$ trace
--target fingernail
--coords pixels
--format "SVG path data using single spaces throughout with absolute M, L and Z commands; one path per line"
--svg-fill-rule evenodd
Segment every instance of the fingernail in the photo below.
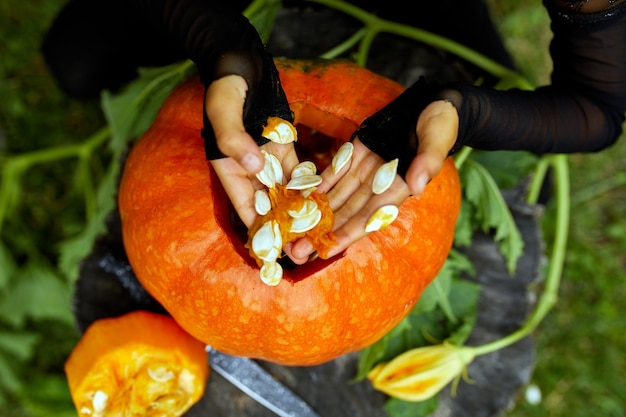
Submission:
M 427 173 L 422 173 L 418 178 L 415 185 L 415 190 L 414 194 L 417 195 L 421 194 L 425 188 L 429 180 Z
M 255 155 L 251 153 L 246 153 L 242 159 L 241 164 L 245 170 L 251 173 L 256 173 L 260 171 L 263 166 L 263 161 Z

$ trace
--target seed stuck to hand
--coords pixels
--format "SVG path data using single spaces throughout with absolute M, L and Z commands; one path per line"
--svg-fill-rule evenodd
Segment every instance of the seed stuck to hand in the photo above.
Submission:
M 292 169 L 291 176 L 292 179 L 298 177 L 308 175 L 317 175 L 317 168 L 314 162 L 310 161 L 303 161 L 298 164 Z
M 302 190 L 314 187 L 322 183 L 323 178 L 319 175 L 302 175 L 292 179 L 286 184 L 287 189 Z
M 271 202 L 267 191 L 263 190 L 255 190 L 254 203 L 256 212 L 260 215 L 264 215 L 268 213 L 271 209 Z
M 351 160 L 353 154 L 354 146 L 352 142 L 346 142 L 342 144 L 333 157 L 331 164 L 333 173 L 336 174 Z
M 297 129 L 289 122 L 276 116 L 270 116 L 267 121 L 267 124 L 262 132 L 262 136 L 276 143 L 283 144 L 287 144 L 297 140 Z
M 290 231 L 294 233 L 302 233 L 308 231 L 312 229 L 320 222 L 322 215 L 321 211 L 317 208 L 310 213 L 300 217 L 294 217 L 292 223 Z
M 372 190 L 374 194 L 380 194 L 386 191 L 390 187 L 394 180 L 397 172 L 398 162 L 398 157 L 380 166 L 375 174 L 372 186 Z
M 302 206 L 299 210 L 288 210 L 288 213 L 291 217 L 296 218 L 307 216 L 315 211 L 319 211 L 317 204 L 314 200 L 305 200 Z
M 258 173 L 256 175 L 257 179 L 267 187 L 272 189 L 277 184 L 282 184 L 283 178 L 283 173 L 282 166 L 279 160 L 273 155 L 263 150 L 261 150 L 263 157 L 264 155 L 265 163 L 263 169 Z
M 386 227 L 392 223 L 397 217 L 399 212 L 398 207 L 394 205 L 385 205 L 376 210 L 373 215 L 369 219 L 365 228 L 365 232 L 368 233 L 384 229 Z
M 259 276 L 266 285 L 277 286 L 283 278 L 283 270 L 277 259 L 282 255 L 283 245 L 306 236 L 314 242 L 316 250 L 327 253 L 335 238 L 332 232 L 334 216 L 326 195 L 313 193 L 323 180 L 317 173 L 317 168 L 313 162 L 307 161 L 297 164 L 291 171 L 291 179 L 286 185 L 282 184 L 282 167 L 278 159 L 266 151 L 262 151 L 265 159 L 265 167 L 256 176 L 268 189 L 256 190 L 254 197 L 254 205 L 256 212 L 260 215 L 249 229 L 247 247 L 260 268 Z

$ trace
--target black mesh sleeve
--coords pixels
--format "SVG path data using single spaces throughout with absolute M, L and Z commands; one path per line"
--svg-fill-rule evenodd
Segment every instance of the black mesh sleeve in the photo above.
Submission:
M 367 119 L 356 133 L 363 143 L 386 160 L 400 157 L 399 172 L 403 174 L 414 156 L 419 142 L 414 131 L 419 114 L 427 104 L 436 99 L 444 99 L 453 103 L 459 112 L 459 127 L 458 138 L 450 153 L 454 153 L 465 145 L 484 150 L 526 150 L 537 154 L 586 152 L 599 151 L 612 145 L 621 133 L 626 109 L 626 1 L 614 2 L 592 13 L 586 13 L 571 5 L 577 2 L 564 0 L 557 3 L 565 7 L 557 7 L 550 1 L 546 0 L 545 4 L 551 16 L 554 36 L 550 48 L 554 64 L 551 85 L 538 88 L 534 91 L 511 90 L 503 91 L 461 83 L 453 83 L 436 87 L 419 81 L 384 109 Z
M 207 87 L 213 81 L 224 76 L 234 74 L 241 75 L 248 83 L 248 91 L 244 108 L 244 127 L 260 145 L 267 141 L 260 135 L 268 116 L 278 116 L 291 121 L 293 117 L 281 86 L 276 68 L 272 57 L 263 44 L 256 30 L 237 8 L 206 0 L 134 0 L 134 5 L 152 21 L 161 23 L 170 34 L 184 49 L 186 54 L 197 66 L 203 83 Z M 215 159 L 223 156 L 217 146 L 213 130 L 204 111 L 204 126 L 202 133 L 205 140 L 205 148 L 208 159 Z
M 527 150 L 538 154 L 549 153 L 566 153 L 599 151 L 610 146 L 620 136 L 626 108 L 626 1 L 609 9 L 586 14 L 569 7 L 563 9 L 545 1 L 552 20 L 553 39 L 550 50 L 554 65 L 551 85 L 542 87 L 533 92 L 516 90 L 498 91 L 461 84 L 453 85 L 441 95 L 451 100 L 459 110 L 460 122 L 459 138 L 454 150 L 464 145 L 487 150 Z

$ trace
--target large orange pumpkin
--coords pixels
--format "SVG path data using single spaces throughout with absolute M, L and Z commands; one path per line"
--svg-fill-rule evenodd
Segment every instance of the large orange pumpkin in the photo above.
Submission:
M 164 104 L 154 124 L 134 147 L 126 163 L 119 192 L 124 244 L 131 264 L 140 282 L 191 335 L 226 353 L 262 359 L 288 365 L 312 365 L 322 363 L 372 344 L 394 327 L 411 309 L 442 266 L 451 248 L 456 220 L 460 206 L 460 187 L 458 173 L 451 159 L 447 160 L 440 174 L 430 182 L 422 196 L 408 198 L 400 208 L 399 217 L 386 229 L 372 233 L 351 246 L 344 253 L 329 260 L 317 260 L 284 272 L 283 280 L 274 288 L 259 281 L 259 269 L 244 246 L 247 238 L 237 231 L 228 198 L 206 160 L 200 135 L 203 87 L 195 77 L 177 88 Z M 365 118 L 385 105 L 404 90 L 401 85 L 349 62 L 277 61 L 283 86 L 294 111 L 299 134 L 310 146 L 329 142 L 319 138 L 321 132 L 333 138 L 334 148 L 346 140 Z

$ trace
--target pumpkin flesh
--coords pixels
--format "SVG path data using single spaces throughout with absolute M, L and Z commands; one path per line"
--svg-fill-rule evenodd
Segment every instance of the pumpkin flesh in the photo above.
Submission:
M 202 397 L 209 372 L 205 345 L 188 334 L 170 317 L 145 311 L 137 311 L 118 317 L 97 320 L 87 329 L 65 363 L 65 371 L 73 401 L 79 416 L 102 417 L 129 416 L 180 416 Z
M 273 288 L 259 281 L 259 267 L 249 254 L 232 220 L 233 211 L 222 187 L 205 158 L 201 136 L 203 87 L 195 77 L 180 86 L 167 100 L 153 125 L 134 147 L 125 165 L 119 196 L 124 243 L 131 264 L 140 282 L 191 335 L 226 353 L 262 359 L 288 365 L 316 365 L 372 344 L 394 327 L 411 309 L 424 289 L 438 273 L 451 247 L 456 219 L 460 205 L 460 183 L 453 160 L 447 160 L 440 174 L 433 179 L 421 196 L 407 198 L 400 208 L 400 215 L 391 225 L 358 241 L 340 255 L 328 260 L 319 260 L 291 269 L 285 269 L 282 282 Z M 404 90 L 399 84 L 349 63 L 315 65 L 311 62 L 277 61 L 283 86 L 294 111 L 300 136 L 314 138 L 318 131 L 336 138 L 335 150 L 366 117 L 381 108 Z

